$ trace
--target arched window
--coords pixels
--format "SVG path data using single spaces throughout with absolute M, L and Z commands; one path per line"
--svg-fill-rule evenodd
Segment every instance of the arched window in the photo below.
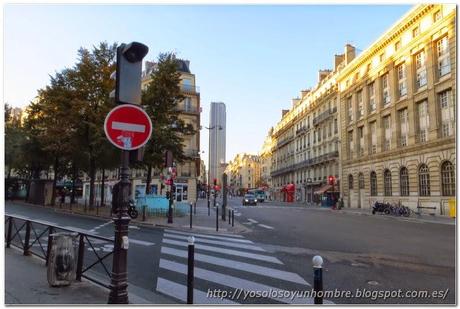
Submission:
M 430 178 L 428 166 L 426 164 L 422 164 L 419 168 L 419 176 L 418 174 L 419 182 L 419 192 L 420 196 L 429 196 L 430 194 Z
M 359 173 L 358 177 L 359 185 L 359 189 L 363 189 L 365 188 L 364 183 L 364 177 L 362 173 Z
M 391 172 L 387 169 L 385 169 L 384 172 L 384 195 L 387 196 L 391 196 L 392 194 L 392 187 Z
M 444 196 L 454 196 L 455 194 L 455 170 L 453 164 L 449 161 L 447 161 L 442 164 L 441 169 L 442 194 Z
M 403 196 L 409 196 L 409 180 L 408 169 L 405 167 L 401 167 L 400 172 L 400 195 Z
M 370 174 L 370 195 L 373 196 L 377 196 L 377 176 L 375 172 L 373 170 Z
M 353 177 L 351 174 L 348 176 L 349 188 L 351 191 L 353 188 Z

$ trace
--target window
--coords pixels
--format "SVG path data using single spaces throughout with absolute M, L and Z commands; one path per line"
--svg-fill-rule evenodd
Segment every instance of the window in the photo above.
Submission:
M 348 133 L 349 147 L 348 151 L 349 157 L 349 159 L 352 159 L 353 157 L 354 144 L 353 141 L 353 131 L 349 131 Z
M 370 112 L 374 112 L 376 109 L 376 105 L 374 91 L 374 82 L 372 82 L 372 83 L 368 85 L 369 103 L 369 108 Z
M 423 102 L 417 104 L 418 124 L 418 132 L 416 138 L 417 138 L 417 142 L 421 143 L 425 142 L 429 139 L 428 138 L 427 134 L 429 126 L 429 121 L 428 106 L 427 101 L 423 101 Z
M 397 51 L 400 49 L 401 45 L 401 41 L 400 40 L 396 42 L 394 46 L 394 50 Z
M 433 16 L 434 23 L 435 22 L 436 22 L 442 18 L 442 14 L 441 10 L 439 10 L 435 12 Z
M 363 189 L 365 188 L 364 183 L 364 177 L 362 173 L 359 173 L 358 177 L 359 183 L 359 189 Z
M 412 35 L 414 38 L 420 34 L 420 29 L 418 26 L 416 27 L 412 30 Z
M 353 120 L 353 112 L 352 99 L 350 96 L 347 100 L 348 116 L 349 123 L 350 122 L 354 121 Z
M 384 105 L 390 103 L 391 98 L 390 97 L 389 81 L 388 77 L 388 73 L 386 73 L 386 74 L 382 76 L 382 85 L 383 101 Z
M 422 164 L 419 168 L 419 176 L 418 174 L 419 182 L 419 195 L 422 196 L 430 196 L 430 178 L 428 166 L 424 164 Z
M 444 38 L 439 39 L 436 43 L 437 58 L 438 72 L 440 77 L 450 73 L 451 69 L 450 62 L 449 41 L 447 36 L 442 37 Z
M 334 119 L 334 134 L 337 134 L 338 132 L 338 124 L 337 119 Z
M 353 188 L 353 176 L 351 174 L 348 176 L 348 180 L 349 184 L 348 182 L 349 186 L 349 189 L 352 190 Z
M 391 119 L 389 114 L 388 116 L 384 117 L 383 118 L 384 137 L 384 143 L 383 147 L 384 151 L 390 150 L 391 142 L 391 132 L 392 134 L 391 125 Z
M 375 121 L 371 123 L 370 124 L 370 130 L 371 134 L 370 135 L 370 139 L 371 139 L 369 144 L 370 146 L 369 152 L 372 154 L 374 154 L 376 153 L 377 145 L 376 126 L 376 122 Z
M 409 180 L 408 169 L 405 167 L 401 167 L 400 172 L 400 195 L 403 196 L 409 196 Z
M 406 68 L 404 62 L 397 67 L 397 69 L 398 87 L 399 97 L 402 97 L 406 95 L 407 94 L 406 75 Z
M 364 132 L 364 128 L 363 126 L 358 128 L 358 143 L 359 143 L 358 147 L 359 151 L 359 155 L 362 156 L 364 155 L 364 137 L 363 130 Z
M 400 142 L 398 146 L 403 147 L 407 146 L 408 134 L 409 130 L 408 117 L 408 112 L 407 108 L 406 108 L 399 111 L 400 129 Z
M 185 112 L 191 112 L 192 110 L 192 104 L 191 99 L 190 97 L 186 97 L 184 101 L 184 108 Z
M 358 117 L 361 118 L 364 116 L 364 111 L 362 95 L 362 91 L 358 91 L 360 92 L 357 92 L 358 111 Z
M 417 89 L 422 87 L 426 85 L 427 84 L 426 67 L 426 56 L 424 51 L 421 51 L 415 55 L 416 76 L 416 87 Z
M 373 170 L 370 174 L 370 195 L 373 196 L 377 196 L 377 177 L 375 172 Z
M 452 97 L 451 90 L 446 90 L 438 94 L 438 100 L 440 108 L 441 114 L 441 137 L 447 137 L 453 135 L 455 131 L 455 115 L 454 106 L 452 103 Z
M 441 171 L 442 191 L 442 195 L 445 196 L 454 196 L 455 194 L 455 171 L 454 167 L 452 163 L 448 161 L 445 161 L 441 166 Z
M 385 59 L 385 53 L 381 53 L 383 54 L 380 54 L 379 58 L 380 62 L 383 62 Z
M 384 195 L 387 196 L 391 196 L 392 194 L 392 188 L 391 173 L 387 168 L 384 172 Z

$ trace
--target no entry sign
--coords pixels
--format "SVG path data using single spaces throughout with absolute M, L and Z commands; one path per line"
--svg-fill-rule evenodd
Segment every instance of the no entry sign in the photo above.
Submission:
M 136 105 L 124 104 L 116 107 L 109 112 L 105 119 L 104 126 L 105 133 L 110 142 L 115 146 L 123 150 L 134 150 L 144 146 L 150 137 L 152 132 L 152 125 L 150 117 L 147 114 L 142 108 Z

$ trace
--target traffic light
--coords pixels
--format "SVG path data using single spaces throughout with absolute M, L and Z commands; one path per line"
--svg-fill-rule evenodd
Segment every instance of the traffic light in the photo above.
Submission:
M 335 177 L 331 175 L 328 177 L 328 184 L 330 185 L 334 185 L 335 181 Z
M 117 62 L 115 75 L 116 81 L 116 86 L 114 95 L 111 92 L 111 98 L 113 95 L 117 104 L 141 104 L 141 86 L 142 64 L 143 59 L 148 52 L 148 47 L 141 43 L 133 42 L 128 44 L 121 44 L 117 49 L 116 63 Z
M 129 160 L 130 164 L 133 164 L 142 162 L 143 160 L 145 148 L 145 146 L 138 149 L 129 151 Z

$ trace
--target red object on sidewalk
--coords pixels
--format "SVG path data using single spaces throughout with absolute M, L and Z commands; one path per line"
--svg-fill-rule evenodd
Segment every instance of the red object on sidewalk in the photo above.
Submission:
M 291 203 L 294 202 L 295 189 L 295 185 L 293 184 L 288 184 L 286 187 L 287 202 Z

